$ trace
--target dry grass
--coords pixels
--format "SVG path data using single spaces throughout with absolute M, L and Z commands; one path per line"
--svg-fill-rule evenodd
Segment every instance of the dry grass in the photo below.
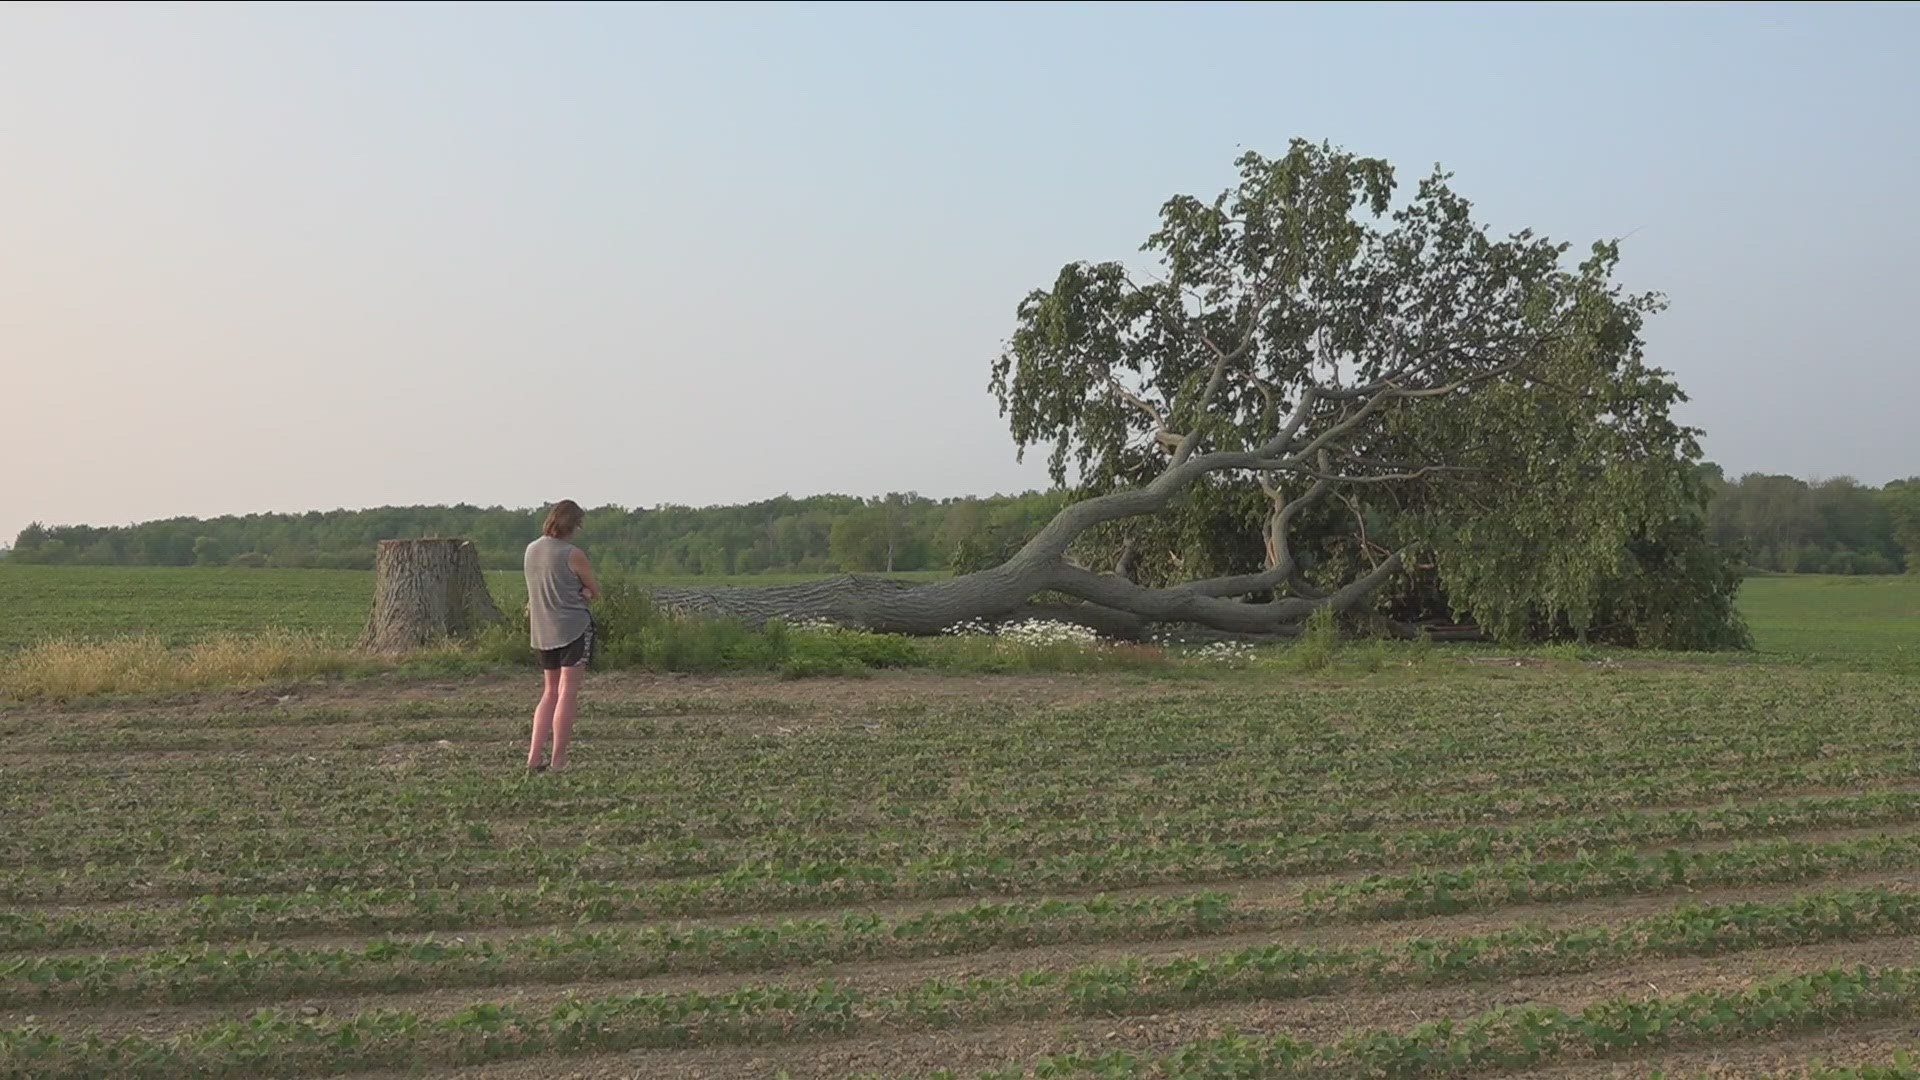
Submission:
M 322 634 L 270 629 L 259 633 L 218 635 L 175 648 L 156 636 L 142 635 L 99 641 L 59 639 L 43 641 L 8 655 L 0 666 L 0 698 L 31 699 L 62 699 L 117 693 L 170 691 L 291 681 L 362 670 L 379 663 Z

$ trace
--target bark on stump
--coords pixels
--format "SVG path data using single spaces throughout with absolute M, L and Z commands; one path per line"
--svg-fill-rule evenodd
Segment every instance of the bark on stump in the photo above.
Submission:
M 378 652 L 402 652 L 473 634 L 488 625 L 505 620 L 487 588 L 474 545 L 465 539 L 380 540 L 376 557 L 375 597 L 360 647 Z

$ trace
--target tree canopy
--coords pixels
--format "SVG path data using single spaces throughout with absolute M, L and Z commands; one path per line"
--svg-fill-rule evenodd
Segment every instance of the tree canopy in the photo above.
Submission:
M 1667 373 L 1644 362 L 1641 325 L 1663 302 L 1615 283 L 1619 248 L 1603 241 L 1570 266 L 1568 246 L 1525 231 L 1496 238 L 1437 169 L 1397 206 L 1395 172 L 1387 162 L 1297 140 L 1282 157 L 1242 156 L 1238 184 L 1213 199 L 1171 198 L 1143 247 L 1151 265 L 1075 262 L 1026 299 L 990 382 L 1020 448 L 1045 447 L 1055 482 L 1076 484 L 1090 497 L 1150 486 L 1198 461 L 1172 515 L 1104 517 L 1081 551 L 1165 547 L 1169 521 L 1211 520 L 1192 551 L 1160 552 L 1166 564 L 1315 598 L 1290 533 L 1303 514 L 1336 500 L 1352 515 L 1344 563 L 1326 543 L 1314 554 L 1321 570 L 1363 568 L 1347 585 L 1430 567 L 1451 606 L 1506 637 L 1562 627 L 1577 635 L 1605 622 L 1674 625 L 1676 612 L 1616 611 L 1646 557 L 1694 582 L 1689 630 L 1670 644 L 1722 644 L 1738 640 L 1731 565 L 1704 548 L 1697 434 L 1670 417 L 1682 394 Z M 1247 529 L 1250 506 L 1264 519 L 1265 542 L 1245 543 Z M 1250 573 L 1245 552 L 1262 552 L 1265 573 Z
M 1856 574 L 1885 574 L 1920 567 L 1920 530 L 1902 531 L 1902 522 L 1911 519 L 1903 510 L 1915 481 L 1895 481 L 1881 490 L 1842 476 L 1813 483 L 1790 476 L 1749 473 L 1730 483 L 1714 475 L 1710 522 L 1714 539 L 1739 549 L 1750 566 L 1769 571 Z

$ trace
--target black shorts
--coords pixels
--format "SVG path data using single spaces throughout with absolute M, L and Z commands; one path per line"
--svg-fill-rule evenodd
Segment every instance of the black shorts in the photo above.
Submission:
M 569 667 L 590 665 L 593 652 L 594 628 L 591 622 L 585 632 L 571 643 L 554 649 L 535 650 L 540 667 L 545 670 L 554 670 Z

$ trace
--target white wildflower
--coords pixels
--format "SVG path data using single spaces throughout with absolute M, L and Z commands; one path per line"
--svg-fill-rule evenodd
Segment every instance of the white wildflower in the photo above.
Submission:
M 1032 646 L 1072 645 L 1086 647 L 1096 647 L 1102 644 L 1097 633 L 1089 628 L 1077 624 L 1048 620 L 1029 620 L 1001 627 L 998 636 L 1018 644 Z
M 1253 646 L 1245 642 L 1221 640 L 1210 643 L 1191 654 L 1194 658 L 1203 662 L 1228 665 L 1244 664 L 1252 658 Z

